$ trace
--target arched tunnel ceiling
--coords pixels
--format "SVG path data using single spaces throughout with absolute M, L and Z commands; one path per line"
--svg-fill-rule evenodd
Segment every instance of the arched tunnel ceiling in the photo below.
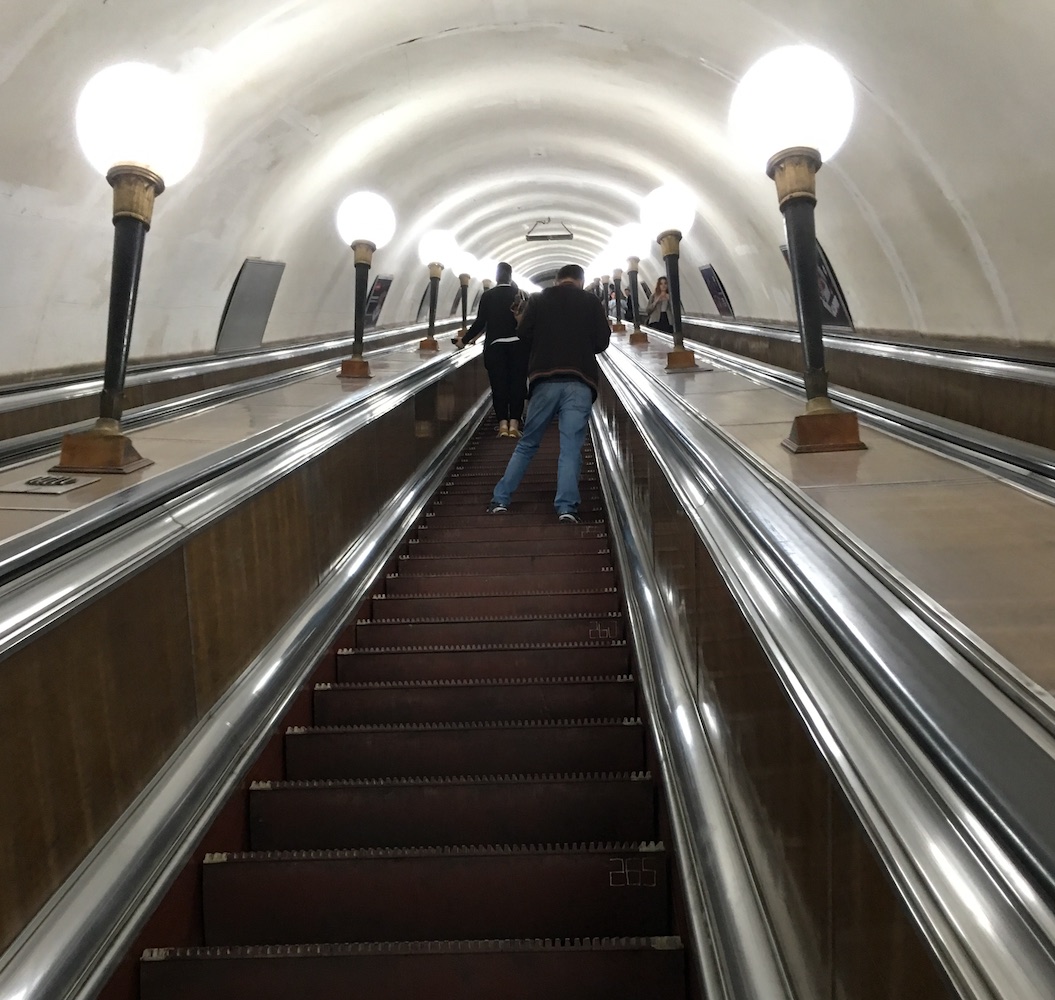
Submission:
M 771 182 L 731 146 L 725 122 L 735 83 L 755 59 L 777 45 L 806 41 L 834 54 L 853 74 L 858 113 L 849 140 L 819 176 L 818 232 L 860 326 L 1023 341 L 1050 341 L 1052 143 L 1051 60 L 1055 7 L 1037 0 L 983 6 L 864 0 L 652 0 L 647 5 L 611 0 L 404 0 L 386 5 L 325 0 L 5 0 L 0 9 L 0 236 L 6 266 L 0 272 L 0 374 L 101 361 L 110 267 L 110 191 L 78 151 L 72 113 L 84 82 L 109 63 L 139 59 L 177 72 L 199 90 L 207 116 L 205 149 L 194 172 L 160 197 L 147 247 L 132 354 L 142 356 L 209 350 L 231 282 L 245 256 L 284 260 L 287 268 L 268 330 L 268 340 L 316 336 L 350 326 L 352 260 L 333 228 L 334 211 L 344 195 L 362 187 L 386 194 L 398 213 L 398 234 L 375 258 L 375 271 L 396 277 L 382 322 L 412 320 L 426 277 L 415 248 L 427 228 L 448 227 L 477 256 L 509 259 L 525 275 L 549 270 L 564 259 L 587 263 L 617 226 L 637 219 L 638 201 L 659 182 L 679 181 L 694 191 L 698 217 L 682 248 L 685 305 L 691 310 L 714 311 L 697 267 L 710 262 L 719 270 L 739 315 L 784 320 L 794 315 L 787 271 L 779 251 L 784 232 Z M 523 235 L 542 218 L 564 221 L 576 234 L 569 243 L 527 243 Z M 662 265 L 655 250 L 642 271 L 653 276 Z M 784 101 L 809 101 L 790 81 Z

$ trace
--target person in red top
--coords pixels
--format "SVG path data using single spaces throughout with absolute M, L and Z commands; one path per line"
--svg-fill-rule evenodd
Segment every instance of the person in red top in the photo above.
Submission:
M 554 505 L 560 522 L 579 523 L 579 481 L 583 447 L 589 416 L 596 396 L 599 377 L 596 355 L 609 347 L 610 329 L 601 301 L 583 289 L 584 271 L 577 265 L 567 265 L 558 272 L 556 285 L 530 297 L 518 332 L 529 353 L 528 372 L 529 407 L 523 433 L 487 508 L 490 513 L 505 513 L 540 444 L 544 432 L 555 417 L 559 422 L 560 448 Z

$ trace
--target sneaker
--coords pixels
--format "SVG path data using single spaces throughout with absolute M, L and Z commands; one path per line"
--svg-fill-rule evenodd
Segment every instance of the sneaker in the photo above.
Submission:
M 488 505 L 486 511 L 487 513 L 496 514 L 504 513 L 508 512 L 508 507 L 504 504 L 492 500 Z
M 560 523 L 578 524 L 582 523 L 582 520 L 577 513 L 570 511 L 566 511 L 559 514 L 558 519 Z

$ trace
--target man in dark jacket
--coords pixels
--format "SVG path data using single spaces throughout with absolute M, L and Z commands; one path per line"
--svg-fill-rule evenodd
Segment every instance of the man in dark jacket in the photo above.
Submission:
M 557 284 L 531 297 L 518 332 L 529 351 L 528 378 L 530 404 L 522 436 L 493 495 L 488 512 L 506 513 L 510 502 L 540 444 L 544 432 L 555 416 L 559 420 L 560 448 L 554 506 L 561 522 L 578 523 L 579 483 L 582 451 L 589 417 L 597 392 L 599 372 L 595 355 L 607 349 L 610 338 L 610 328 L 601 302 L 583 289 L 584 271 L 577 265 L 566 265 L 557 274 Z
M 484 348 L 484 361 L 491 385 L 493 406 L 498 423 L 498 436 L 519 438 L 526 392 L 527 352 L 518 335 L 517 322 L 512 306 L 520 294 L 512 280 L 512 268 L 507 262 L 498 263 L 496 274 L 496 285 L 484 292 L 480 300 L 476 318 L 460 342 L 456 340 L 456 345 L 460 347 L 473 342 L 481 333 L 485 333 Z

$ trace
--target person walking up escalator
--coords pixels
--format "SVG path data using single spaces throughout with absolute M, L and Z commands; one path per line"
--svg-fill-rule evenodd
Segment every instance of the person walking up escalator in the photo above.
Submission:
M 512 268 L 507 262 L 498 263 L 496 271 L 496 285 L 483 293 L 479 303 L 477 315 L 464 337 L 454 341 L 459 348 L 474 341 L 484 332 L 484 361 L 491 387 L 493 408 L 498 422 L 498 437 L 520 438 L 527 387 L 527 353 L 518 333 L 518 318 L 514 308 L 522 304 L 522 296 L 512 279 Z

